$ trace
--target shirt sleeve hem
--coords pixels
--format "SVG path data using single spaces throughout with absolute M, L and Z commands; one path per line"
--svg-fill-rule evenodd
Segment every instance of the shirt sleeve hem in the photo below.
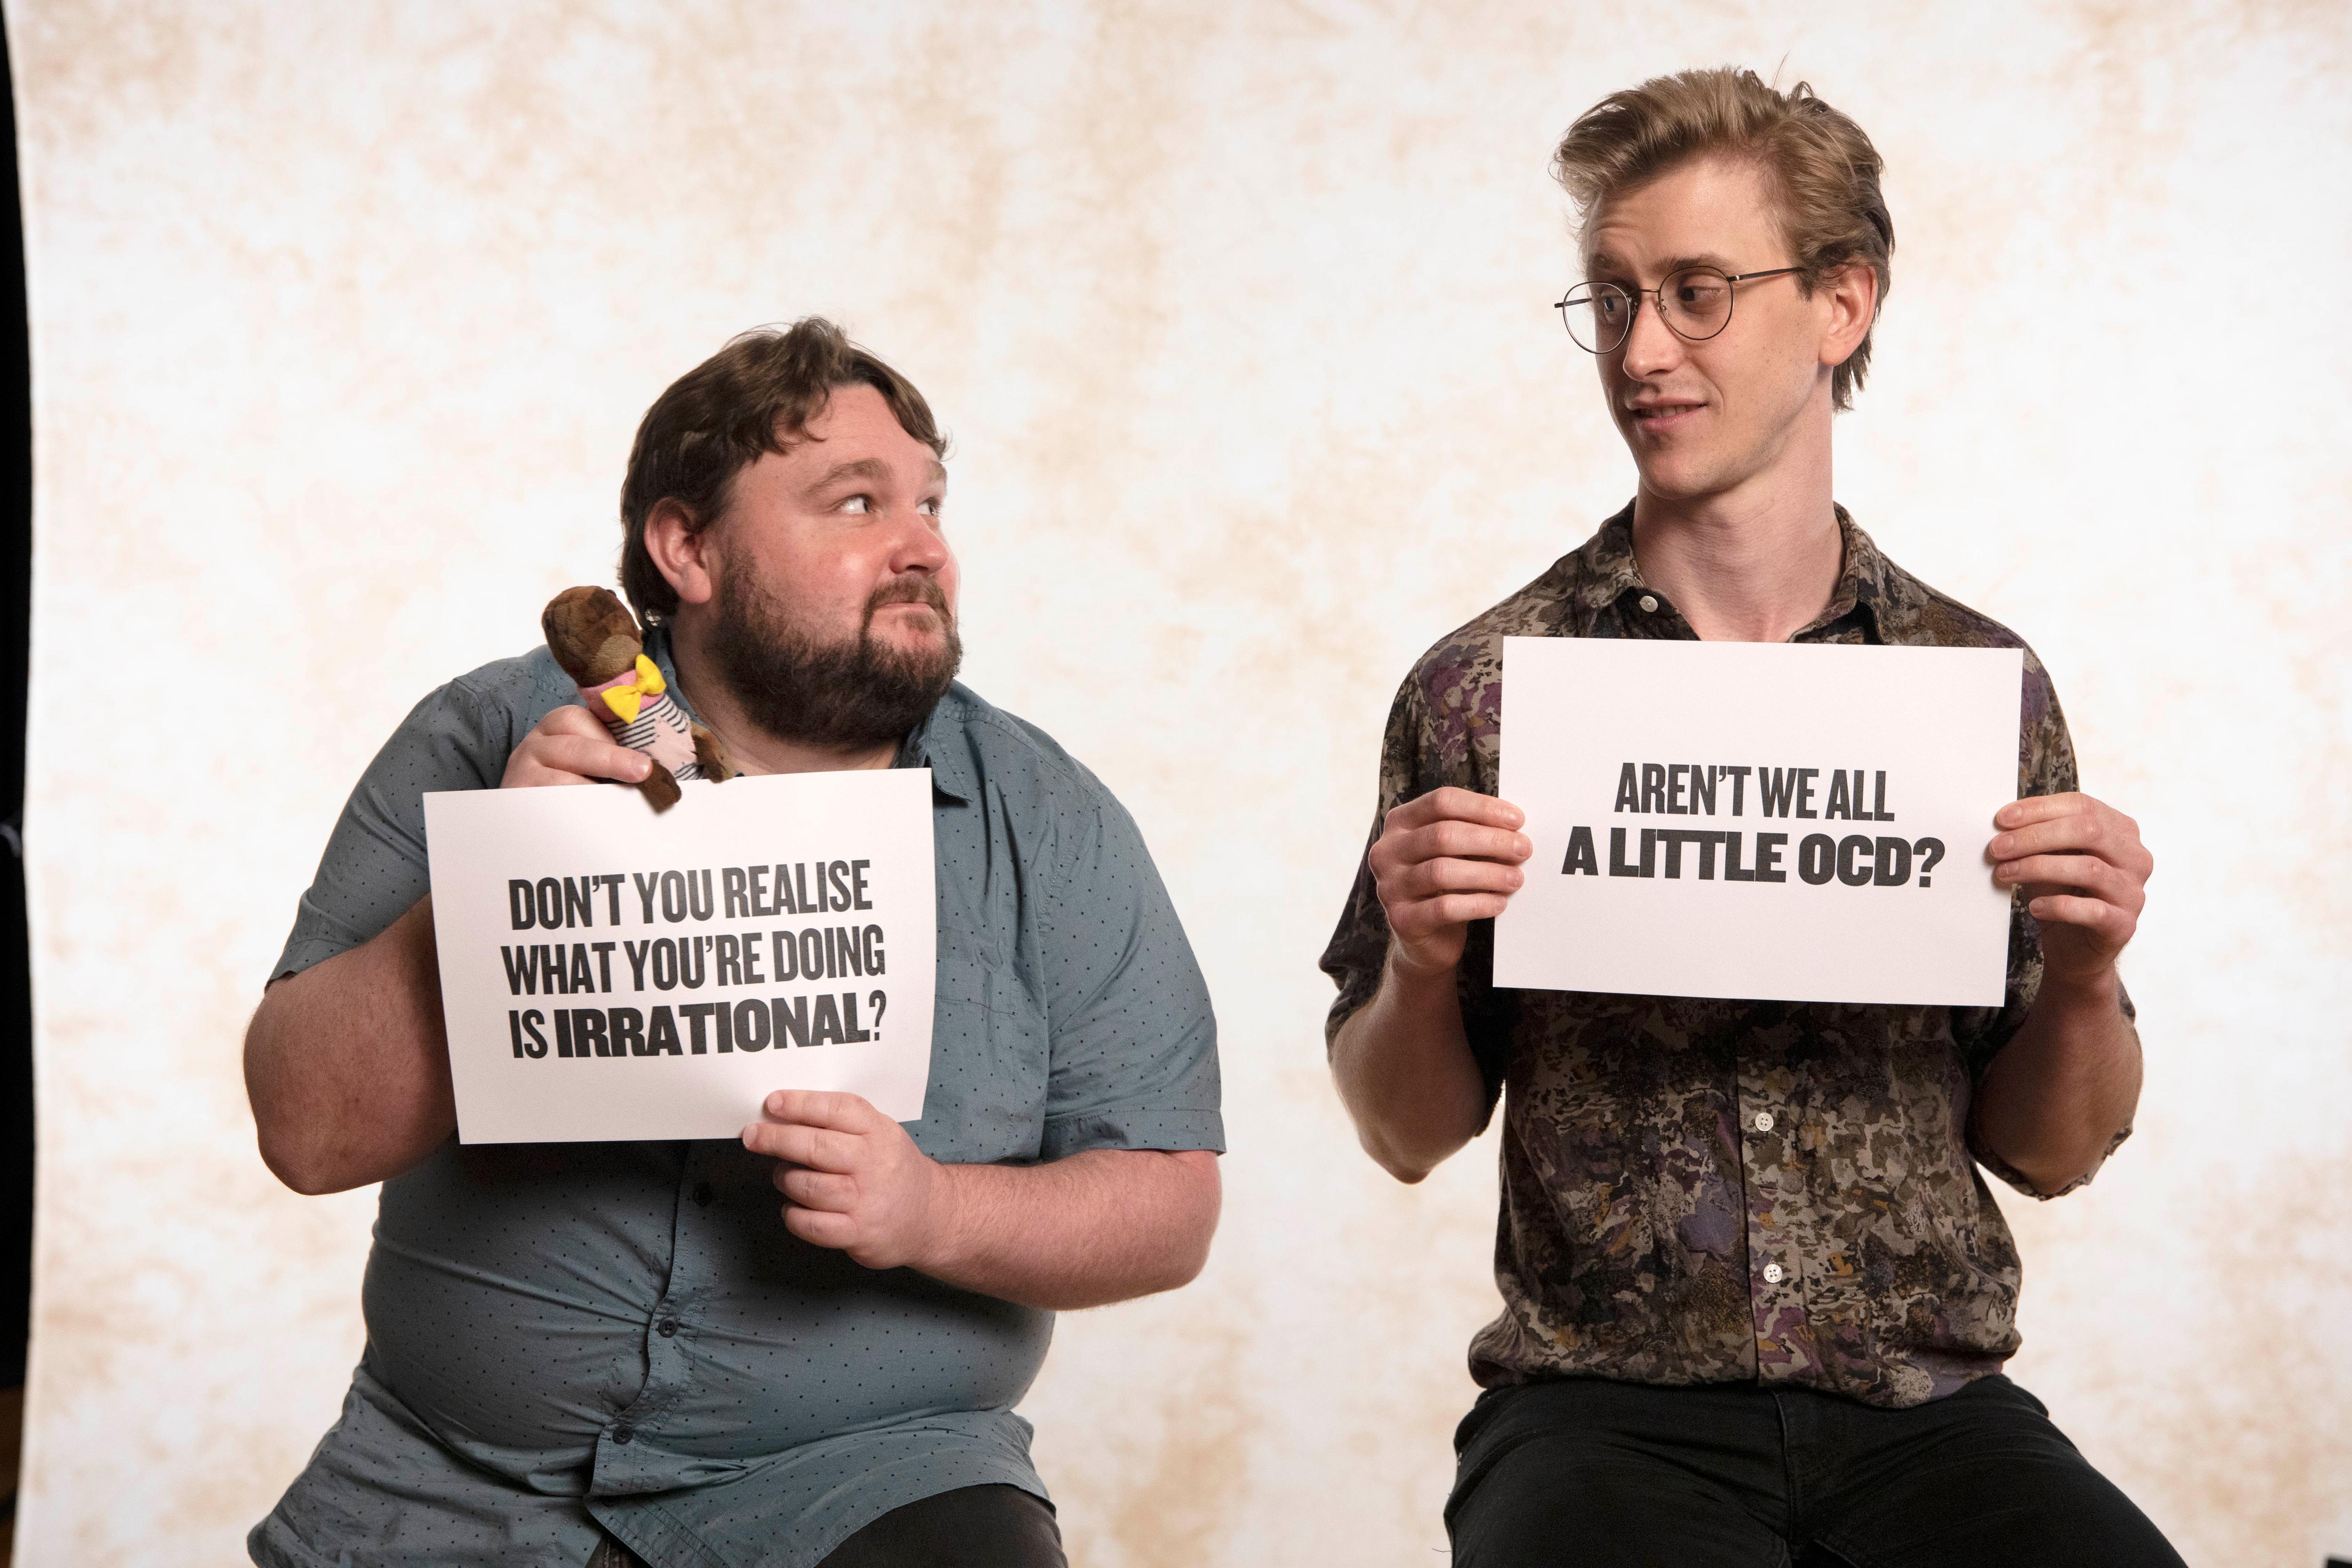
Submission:
M 1226 1149 L 1221 1114 L 1213 1110 L 1124 1108 L 1116 1113 L 1093 1113 L 1045 1120 L 1040 1159 L 1051 1161 L 1097 1149 L 1172 1152 L 1202 1151 L 1222 1153 Z
M 290 943 L 271 969 L 268 983 L 289 977 L 351 950 L 352 945 L 323 938 L 312 938 Z

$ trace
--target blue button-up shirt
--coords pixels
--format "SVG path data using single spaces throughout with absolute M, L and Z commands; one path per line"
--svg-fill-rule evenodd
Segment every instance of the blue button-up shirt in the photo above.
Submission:
M 1001 1482 L 1045 1495 L 1028 1456 L 1029 1426 L 1013 1412 L 1043 1362 L 1054 1315 L 950 1287 L 909 1269 L 873 1271 L 788 1234 L 768 1162 L 729 1142 L 462 1146 L 453 1140 L 383 1187 L 364 1289 L 368 1344 L 339 1422 L 248 1545 L 262 1564 L 585 1563 L 604 1530 L 655 1565 L 813 1564 L 860 1526 L 896 1507 L 961 1487 Z M 939 945 L 931 1079 L 916 1143 L 943 1163 L 1034 1163 L 1095 1149 L 1222 1149 L 1213 1018 L 1194 958 L 1133 822 L 1100 783 L 1044 734 L 956 685 L 902 750 L 898 764 L 933 770 Z M 374 760 L 343 811 L 275 974 L 289 975 L 372 939 L 427 891 L 423 793 L 497 785 L 513 745 L 574 689 L 543 649 L 464 676 L 421 702 Z M 677 689 L 665 637 L 647 646 Z

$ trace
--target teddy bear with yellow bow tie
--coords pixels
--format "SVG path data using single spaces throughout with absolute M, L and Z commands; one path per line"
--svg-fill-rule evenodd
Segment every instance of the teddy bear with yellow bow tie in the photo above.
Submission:
M 647 778 L 636 786 L 657 811 L 665 811 L 681 797 L 677 782 L 699 778 L 720 782 L 736 775 L 717 737 L 691 720 L 669 695 L 658 666 L 644 653 L 642 634 L 633 616 L 614 594 L 601 587 L 572 587 L 554 597 L 542 615 L 542 627 L 551 654 L 577 687 L 582 700 L 609 729 L 619 744 L 651 756 L 654 765 Z

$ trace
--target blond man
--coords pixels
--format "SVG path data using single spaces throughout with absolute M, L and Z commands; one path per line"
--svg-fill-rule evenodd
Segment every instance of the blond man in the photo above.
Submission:
M 1895 567 L 1832 499 L 1831 420 L 1863 383 L 1894 245 L 1875 152 L 1860 128 L 1801 86 L 1781 93 L 1748 72 L 1720 68 L 1656 79 L 1603 100 L 1570 128 L 1554 163 L 1580 214 L 1581 280 L 1558 303 L 1640 475 L 1634 500 L 1528 586 L 1436 644 L 1402 686 L 1386 731 L 1378 826 L 1323 964 L 1340 988 L 1328 1028 L 1333 1076 L 1369 1153 L 1400 1181 L 1419 1181 L 1505 1108 L 1497 1276 L 1506 1308 L 1470 1350 L 1482 1395 L 1456 1434 L 1460 1469 L 1446 1515 L 1457 1568 L 1575 1563 L 2178 1563 L 2156 1529 L 2000 1370 L 2017 1347 L 2018 1254 L 1979 1167 L 2040 1199 L 2081 1186 L 2128 1133 L 2142 1075 L 2133 1010 L 2116 974 L 2153 865 L 2130 818 L 2078 790 L 2074 752 L 2047 671 L 2026 650 L 2017 800 L 1987 826 L 1995 877 L 2015 891 L 2006 1004 L 1997 1008 L 1884 1007 L 1505 991 L 1492 985 L 1492 921 L 1523 881 L 1523 814 L 1496 796 L 1502 638 L 1549 636 L 2022 647 L 2021 638 Z

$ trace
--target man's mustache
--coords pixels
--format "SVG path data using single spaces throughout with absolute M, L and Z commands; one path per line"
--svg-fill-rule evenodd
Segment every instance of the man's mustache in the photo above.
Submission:
M 946 624 L 952 626 L 954 617 L 942 589 L 933 578 L 926 575 L 903 577 L 879 587 L 869 599 L 865 614 L 865 622 L 868 626 L 879 609 L 894 604 L 922 604 L 933 609 Z

